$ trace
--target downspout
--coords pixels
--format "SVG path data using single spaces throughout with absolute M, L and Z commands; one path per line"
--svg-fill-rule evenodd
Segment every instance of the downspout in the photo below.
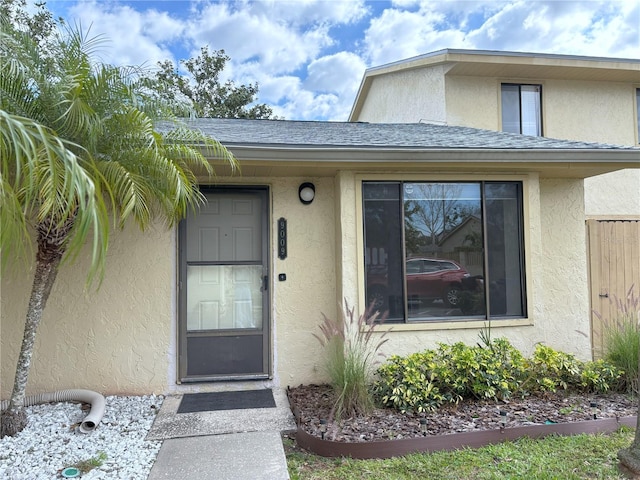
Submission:
M 56 402 L 66 402 L 71 401 L 91 404 L 91 409 L 89 413 L 80 424 L 79 431 L 84 434 L 92 432 L 100 422 L 104 415 L 106 402 L 104 396 L 96 392 L 90 390 L 76 389 L 72 389 L 34 395 L 25 397 L 25 407 L 40 404 Z M 4 400 L 0 402 L 0 410 L 5 410 L 9 405 L 10 400 Z

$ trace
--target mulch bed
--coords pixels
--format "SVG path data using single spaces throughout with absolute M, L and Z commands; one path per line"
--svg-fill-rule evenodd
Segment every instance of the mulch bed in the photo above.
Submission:
M 320 437 L 320 419 L 329 420 L 325 439 L 340 442 L 365 442 L 424 437 L 420 427 L 420 418 L 427 419 L 427 435 L 438 435 L 500 428 L 500 409 L 508 413 L 508 427 L 584 421 L 594 419 L 590 403 L 595 402 L 598 406 L 596 414 L 598 418 L 618 418 L 637 415 L 638 407 L 637 398 L 620 393 L 600 394 L 584 394 L 561 392 L 539 396 L 530 396 L 523 398 L 514 398 L 507 402 L 500 402 L 484 400 L 464 401 L 456 405 L 447 405 L 434 412 L 419 414 L 402 414 L 392 409 L 377 409 L 368 416 L 342 419 L 339 423 L 331 421 L 334 396 L 331 387 L 327 385 L 302 385 L 289 390 L 290 403 L 300 414 L 300 426 L 309 434 Z

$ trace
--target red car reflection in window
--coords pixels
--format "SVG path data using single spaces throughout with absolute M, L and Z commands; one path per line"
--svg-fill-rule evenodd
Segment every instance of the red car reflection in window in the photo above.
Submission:
M 473 282 L 468 271 L 454 260 L 427 258 L 411 258 L 406 261 L 406 278 L 407 298 L 409 302 L 442 300 L 446 306 L 455 307 L 460 303 L 460 292 L 465 289 L 469 289 L 468 283 Z M 378 266 L 368 269 L 367 284 L 367 300 L 369 304 L 373 303 L 375 308 L 387 308 L 388 302 L 388 296 L 386 266 Z
M 409 299 L 432 300 L 441 299 L 450 306 L 457 306 L 459 300 L 464 278 L 470 277 L 469 273 L 459 264 L 451 260 L 420 258 L 407 259 L 406 266 L 407 294 Z

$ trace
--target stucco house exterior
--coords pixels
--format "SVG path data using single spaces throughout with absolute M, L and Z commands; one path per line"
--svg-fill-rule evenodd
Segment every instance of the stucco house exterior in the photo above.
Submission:
M 383 352 L 403 354 L 433 346 L 435 342 L 476 341 L 479 330 L 491 319 L 492 327 L 528 354 L 539 341 L 586 358 L 590 357 L 588 280 L 584 226 L 583 179 L 638 165 L 640 150 L 632 147 L 559 140 L 464 127 L 419 123 L 299 122 L 295 121 L 198 119 L 191 124 L 223 142 L 240 161 L 242 172 L 234 175 L 223 165 L 216 165 L 217 178 L 201 180 L 208 204 L 171 231 L 159 224 L 142 234 L 132 226 L 112 234 L 105 277 L 99 290 L 84 290 L 87 257 L 63 266 L 47 306 L 39 332 L 28 388 L 30 393 L 69 388 L 88 388 L 107 394 L 137 394 L 187 391 L 212 381 L 236 379 L 277 387 L 324 381 L 321 346 L 313 336 L 324 315 L 336 317 L 345 299 L 361 313 L 372 300 L 391 314 L 380 330 L 391 330 Z M 1 279 L 1 398 L 9 397 L 20 343 L 32 272 L 8 270 Z
M 640 60 L 515 52 L 447 49 L 368 69 L 365 73 L 350 116 L 351 121 L 376 122 L 420 122 L 470 127 L 562 139 L 636 146 L 640 143 Z M 610 301 L 612 297 L 624 298 L 631 286 L 640 287 L 640 167 L 585 178 L 585 215 L 587 229 L 594 354 L 602 350 L 601 314 L 608 318 L 616 315 L 616 308 Z
M 545 136 L 553 138 L 627 145 L 640 145 L 640 60 L 547 54 L 447 49 L 368 69 L 364 76 L 350 116 L 350 121 L 408 123 L 421 122 L 462 126 Z M 590 178 L 586 183 L 586 215 L 640 215 L 640 170 L 616 172 L 605 176 Z M 611 194 L 612 186 L 617 194 Z

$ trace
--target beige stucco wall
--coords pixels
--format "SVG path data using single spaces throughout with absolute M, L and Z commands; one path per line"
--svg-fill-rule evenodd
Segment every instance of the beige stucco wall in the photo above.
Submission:
M 113 235 L 104 281 L 99 291 L 83 291 L 85 259 L 75 266 L 65 265 L 54 289 L 39 334 L 29 385 L 30 393 L 66 388 L 89 388 L 108 394 L 166 392 L 175 390 L 175 232 L 158 225 L 143 233 L 132 227 Z M 324 381 L 323 352 L 313 334 L 322 320 L 322 313 L 333 318 L 339 314 L 338 302 L 345 298 L 362 313 L 363 309 L 361 202 L 358 186 L 363 177 L 354 172 L 339 172 L 336 177 L 290 178 L 219 179 L 223 183 L 271 185 L 271 237 L 281 216 L 288 220 L 288 257 L 278 260 L 274 242 L 271 249 L 271 283 L 274 384 L 281 386 Z M 529 320 L 493 323 L 494 335 L 506 336 L 525 353 L 530 353 L 537 341 L 588 358 L 590 347 L 586 334 L 589 324 L 587 289 L 582 181 L 578 180 L 539 180 L 535 173 L 522 177 L 525 182 L 526 242 Z M 6 274 L 2 278 L 2 378 L 2 398 L 10 393 L 30 281 L 29 274 Z M 403 354 L 433 346 L 437 341 L 475 343 L 483 322 L 393 326 L 383 352 Z M 297 200 L 297 186 L 305 180 L 316 184 L 316 197 L 312 205 L 304 206 Z M 287 281 L 278 282 L 277 274 L 286 273 Z
M 335 234 L 336 230 L 334 178 L 291 178 L 277 180 L 272 183 L 273 201 L 272 223 L 274 227 L 279 217 L 287 218 L 288 255 L 285 260 L 278 259 L 274 250 L 272 302 L 275 327 L 276 383 L 282 386 L 295 386 L 324 377 L 321 360 L 322 350 L 318 341 L 311 333 L 319 333 L 317 327 L 322 320 L 322 313 L 334 319 L 337 312 Z M 312 204 L 304 206 L 298 199 L 298 186 L 304 181 L 314 182 L 316 189 L 316 196 Z M 276 277 L 280 272 L 287 275 L 286 282 L 279 282 Z
M 541 260 L 543 270 L 544 288 L 542 300 L 544 307 L 543 317 L 545 318 L 544 337 L 549 344 L 560 344 L 565 351 L 578 353 L 583 359 L 590 358 L 590 325 L 589 296 L 587 272 L 586 238 L 583 207 L 583 182 L 579 180 L 548 180 L 541 181 L 541 198 L 543 253 Z
M 636 137 L 635 87 L 629 84 L 610 82 L 584 82 L 555 80 L 545 82 L 543 89 L 544 127 L 545 135 L 556 138 L 624 145 L 635 145 Z M 640 169 L 627 169 L 620 171 L 585 179 L 585 213 L 590 216 L 640 216 Z
M 465 126 L 490 130 L 501 130 L 499 106 L 500 96 L 497 88 L 495 79 L 486 77 L 452 76 L 447 76 L 446 81 L 446 99 L 447 121 L 448 125 Z
M 104 279 L 99 290 L 84 288 L 88 261 L 86 255 L 75 264 L 63 265 L 52 291 L 38 332 L 27 392 L 36 393 L 68 388 L 86 388 L 110 394 L 164 393 L 167 382 L 167 353 L 172 333 L 171 328 L 175 259 L 175 236 L 159 223 L 142 234 L 134 227 L 115 232 L 111 239 Z M 33 272 L 23 269 L 6 271 L 2 277 L 0 338 L 1 384 L 0 396 L 6 398 L 11 392 Z
M 637 145 L 636 89 L 640 85 L 620 82 L 585 81 L 536 78 L 506 78 L 479 76 L 445 75 L 442 66 L 402 71 L 375 77 L 357 120 L 373 122 L 417 122 L 430 116 L 435 104 L 439 105 L 440 119 L 446 120 L 447 124 L 501 131 L 500 96 L 500 84 L 504 82 L 539 84 L 543 85 L 542 106 L 544 135 L 553 138 L 625 145 Z M 619 216 L 636 217 L 640 215 L 640 168 L 611 173 L 585 179 L 585 213 L 589 216 Z M 441 93 L 440 81 L 444 82 L 445 102 L 438 104 L 439 99 L 427 98 Z
M 619 216 L 633 218 L 640 216 L 640 168 L 636 169 L 626 169 L 585 179 L 585 211 L 588 216 L 611 217 Z
M 623 83 L 556 80 L 545 80 L 543 84 L 543 121 L 545 136 L 556 138 L 627 145 L 633 145 L 635 140 L 635 124 L 634 120 L 635 90 L 632 85 Z
M 156 224 L 142 234 L 134 227 L 112 234 L 105 276 L 99 290 L 84 291 L 87 258 L 62 268 L 46 309 L 38 335 L 28 387 L 28 394 L 67 388 L 88 388 L 107 394 L 135 394 L 168 392 L 175 389 L 176 347 L 176 233 Z M 322 320 L 322 313 L 334 318 L 337 312 L 336 277 L 336 226 L 335 187 L 333 178 L 286 178 L 274 179 L 237 177 L 232 179 L 219 178 L 219 183 L 271 185 L 271 281 L 274 382 L 279 385 L 298 385 L 322 378 L 321 347 L 312 334 Z M 2 277 L 1 304 L 1 382 L 0 399 L 10 395 L 22 333 L 31 279 L 30 272 L 7 271 Z M 287 218 L 288 240 L 288 257 L 283 260 L 278 259 L 273 235 L 279 217 Z M 312 181 L 316 187 L 316 199 L 306 207 L 298 199 L 298 185 L 304 181 Z M 277 280 L 278 273 L 285 273 L 288 279 L 283 282 Z
M 359 121 L 391 123 L 395 122 L 446 121 L 450 125 L 458 125 L 495 130 L 501 130 L 500 97 L 500 85 L 505 82 L 518 83 L 541 84 L 543 88 L 542 99 L 543 127 L 545 136 L 553 138 L 628 145 L 635 145 L 637 140 L 635 103 L 637 86 L 630 83 L 565 80 L 538 78 L 507 78 L 475 76 L 445 75 L 444 66 L 426 68 L 395 72 L 390 74 L 374 77 L 358 118 Z
M 413 122 L 442 123 L 446 122 L 444 70 L 444 66 L 437 66 L 430 69 L 422 69 L 412 70 L 376 77 L 372 81 L 365 103 L 357 119 L 359 121 L 378 123 L 402 123 Z

